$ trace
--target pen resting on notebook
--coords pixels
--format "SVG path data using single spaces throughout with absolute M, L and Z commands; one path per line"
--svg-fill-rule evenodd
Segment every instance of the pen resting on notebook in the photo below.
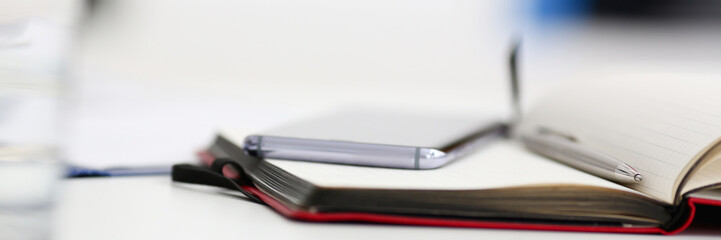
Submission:
M 540 128 L 538 133 L 532 136 L 521 136 L 520 140 L 531 150 L 542 155 L 549 157 L 563 163 L 610 180 L 619 182 L 636 183 L 641 182 L 643 178 L 641 174 L 627 164 L 621 162 L 610 156 L 589 149 L 577 143 L 572 136 L 567 136 L 545 128 Z M 515 137 L 515 128 L 521 120 L 521 106 L 519 81 L 518 76 L 518 58 L 517 58 L 520 42 L 514 44 L 509 59 L 510 79 L 513 114 L 510 125 L 511 127 L 510 136 Z
M 607 179 L 613 181 L 629 183 L 637 183 L 643 180 L 642 175 L 637 171 L 628 165 L 612 157 L 593 150 L 586 147 L 577 142 L 571 137 L 563 136 L 547 131 L 539 131 L 538 134 L 522 136 L 521 140 L 530 150 L 576 168 Z

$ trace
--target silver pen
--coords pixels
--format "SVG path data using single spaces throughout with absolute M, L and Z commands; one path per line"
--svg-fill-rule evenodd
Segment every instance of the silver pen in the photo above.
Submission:
M 638 183 L 643 180 L 643 176 L 637 171 L 625 163 L 605 154 L 600 153 L 582 145 L 573 137 L 556 132 L 549 129 L 541 128 L 535 135 L 527 136 L 520 136 L 520 140 L 532 151 L 551 158 L 565 164 L 612 181 L 628 183 Z M 520 85 L 518 77 L 518 66 L 517 57 L 520 46 L 520 40 L 515 42 L 509 57 L 510 85 L 512 99 L 512 106 L 514 113 L 511 124 L 510 136 L 514 137 L 518 136 L 515 129 L 521 119 L 521 104 Z
M 613 157 L 593 150 L 577 142 L 576 139 L 570 136 L 565 136 L 549 130 L 541 129 L 537 134 L 528 136 L 521 136 L 521 140 L 526 146 L 530 150 L 565 164 L 612 181 L 628 183 L 638 183 L 643 180 L 643 176 L 637 171 L 627 164 Z

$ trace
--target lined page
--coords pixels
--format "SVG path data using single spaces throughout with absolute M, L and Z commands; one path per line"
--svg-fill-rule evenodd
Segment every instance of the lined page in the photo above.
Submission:
M 285 160 L 267 160 L 272 164 L 289 172 L 318 186 L 336 188 L 412 189 L 419 190 L 468 190 L 489 189 L 522 186 L 568 184 L 594 186 L 633 192 L 642 195 L 638 192 L 599 178 L 576 170 L 528 152 L 516 143 L 506 140 L 500 140 L 484 147 L 472 154 L 456 160 L 441 168 L 432 170 L 410 170 L 338 165 Z
M 630 184 L 629 186 L 668 203 L 674 203 L 679 182 L 695 160 L 721 136 L 721 97 L 718 93 L 721 83 L 705 76 L 675 75 L 627 75 L 591 81 L 579 81 L 542 101 L 526 115 L 519 130 L 520 134 L 532 134 L 540 127 L 545 127 L 574 136 L 581 144 L 612 156 L 630 165 L 643 174 L 644 180 L 639 184 Z

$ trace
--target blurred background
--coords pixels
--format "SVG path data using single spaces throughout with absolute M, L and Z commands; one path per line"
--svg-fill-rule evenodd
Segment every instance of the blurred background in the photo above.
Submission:
M 664 70 L 695 71 L 721 71 L 721 4 L 717 1 L 687 0 L 637 1 L 544 0 L 488 1 L 456 0 L 373 0 L 353 1 L 312 0 L 298 1 L 282 0 L 198 1 L 176 0 L 63 0 L 61 5 L 71 9 L 69 27 L 73 35 L 62 70 L 64 107 L 61 134 L 62 158 L 73 164 L 91 167 L 164 165 L 193 160 L 193 153 L 210 142 L 219 128 L 261 129 L 335 108 L 365 106 L 435 112 L 506 117 L 510 114 L 510 96 L 508 86 L 508 54 L 514 41 L 522 41 L 520 63 L 525 107 L 564 81 L 579 81 L 607 73 Z
M 218 128 L 238 128 L 255 131 L 331 109 L 360 106 L 445 113 L 498 114 L 508 106 L 505 58 L 511 46 L 510 35 L 515 29 L 510 25 L 512 6 L 498 2 L 474 1 L 340 1 L 324 0 L 302 1 L 275 0 L 271 1 L 100 1 L 93 2 L 79 37 L 70 72 L 76 85 L 72 130 L 68 140 L 68 158 L 86 165 L 99 164 L 103 161 L 127 163 L 131 165 L 192 161 L 194 152 L 210 143 Z

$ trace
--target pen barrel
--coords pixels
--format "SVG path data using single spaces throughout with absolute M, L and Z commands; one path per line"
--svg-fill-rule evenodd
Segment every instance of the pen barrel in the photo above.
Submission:
M 388 168 L 419 169 L 418 158 L 423 154 L 428 154 L 426 149 L 422 149 L 416 147 L 398 146 L 374 144 L 364 144 L 352 142 L 320 140 L 267 136 L 250 136 L 245 139 L 244 148 L 251 155 L 263 158 L 317 162 L 337 164 L 382 167 Z
M 550 134 L 539 134 L 532 136 L 522 136 L 521 139 L 529 150 L 545 156 L 567 165 L 589 173 L 612 181 L 621 182 L 636 182 L 641 181 L 635 179 L 636 175 L 640 176 L 634 169 L 610 156 L 598 152 L 562 137 Z

